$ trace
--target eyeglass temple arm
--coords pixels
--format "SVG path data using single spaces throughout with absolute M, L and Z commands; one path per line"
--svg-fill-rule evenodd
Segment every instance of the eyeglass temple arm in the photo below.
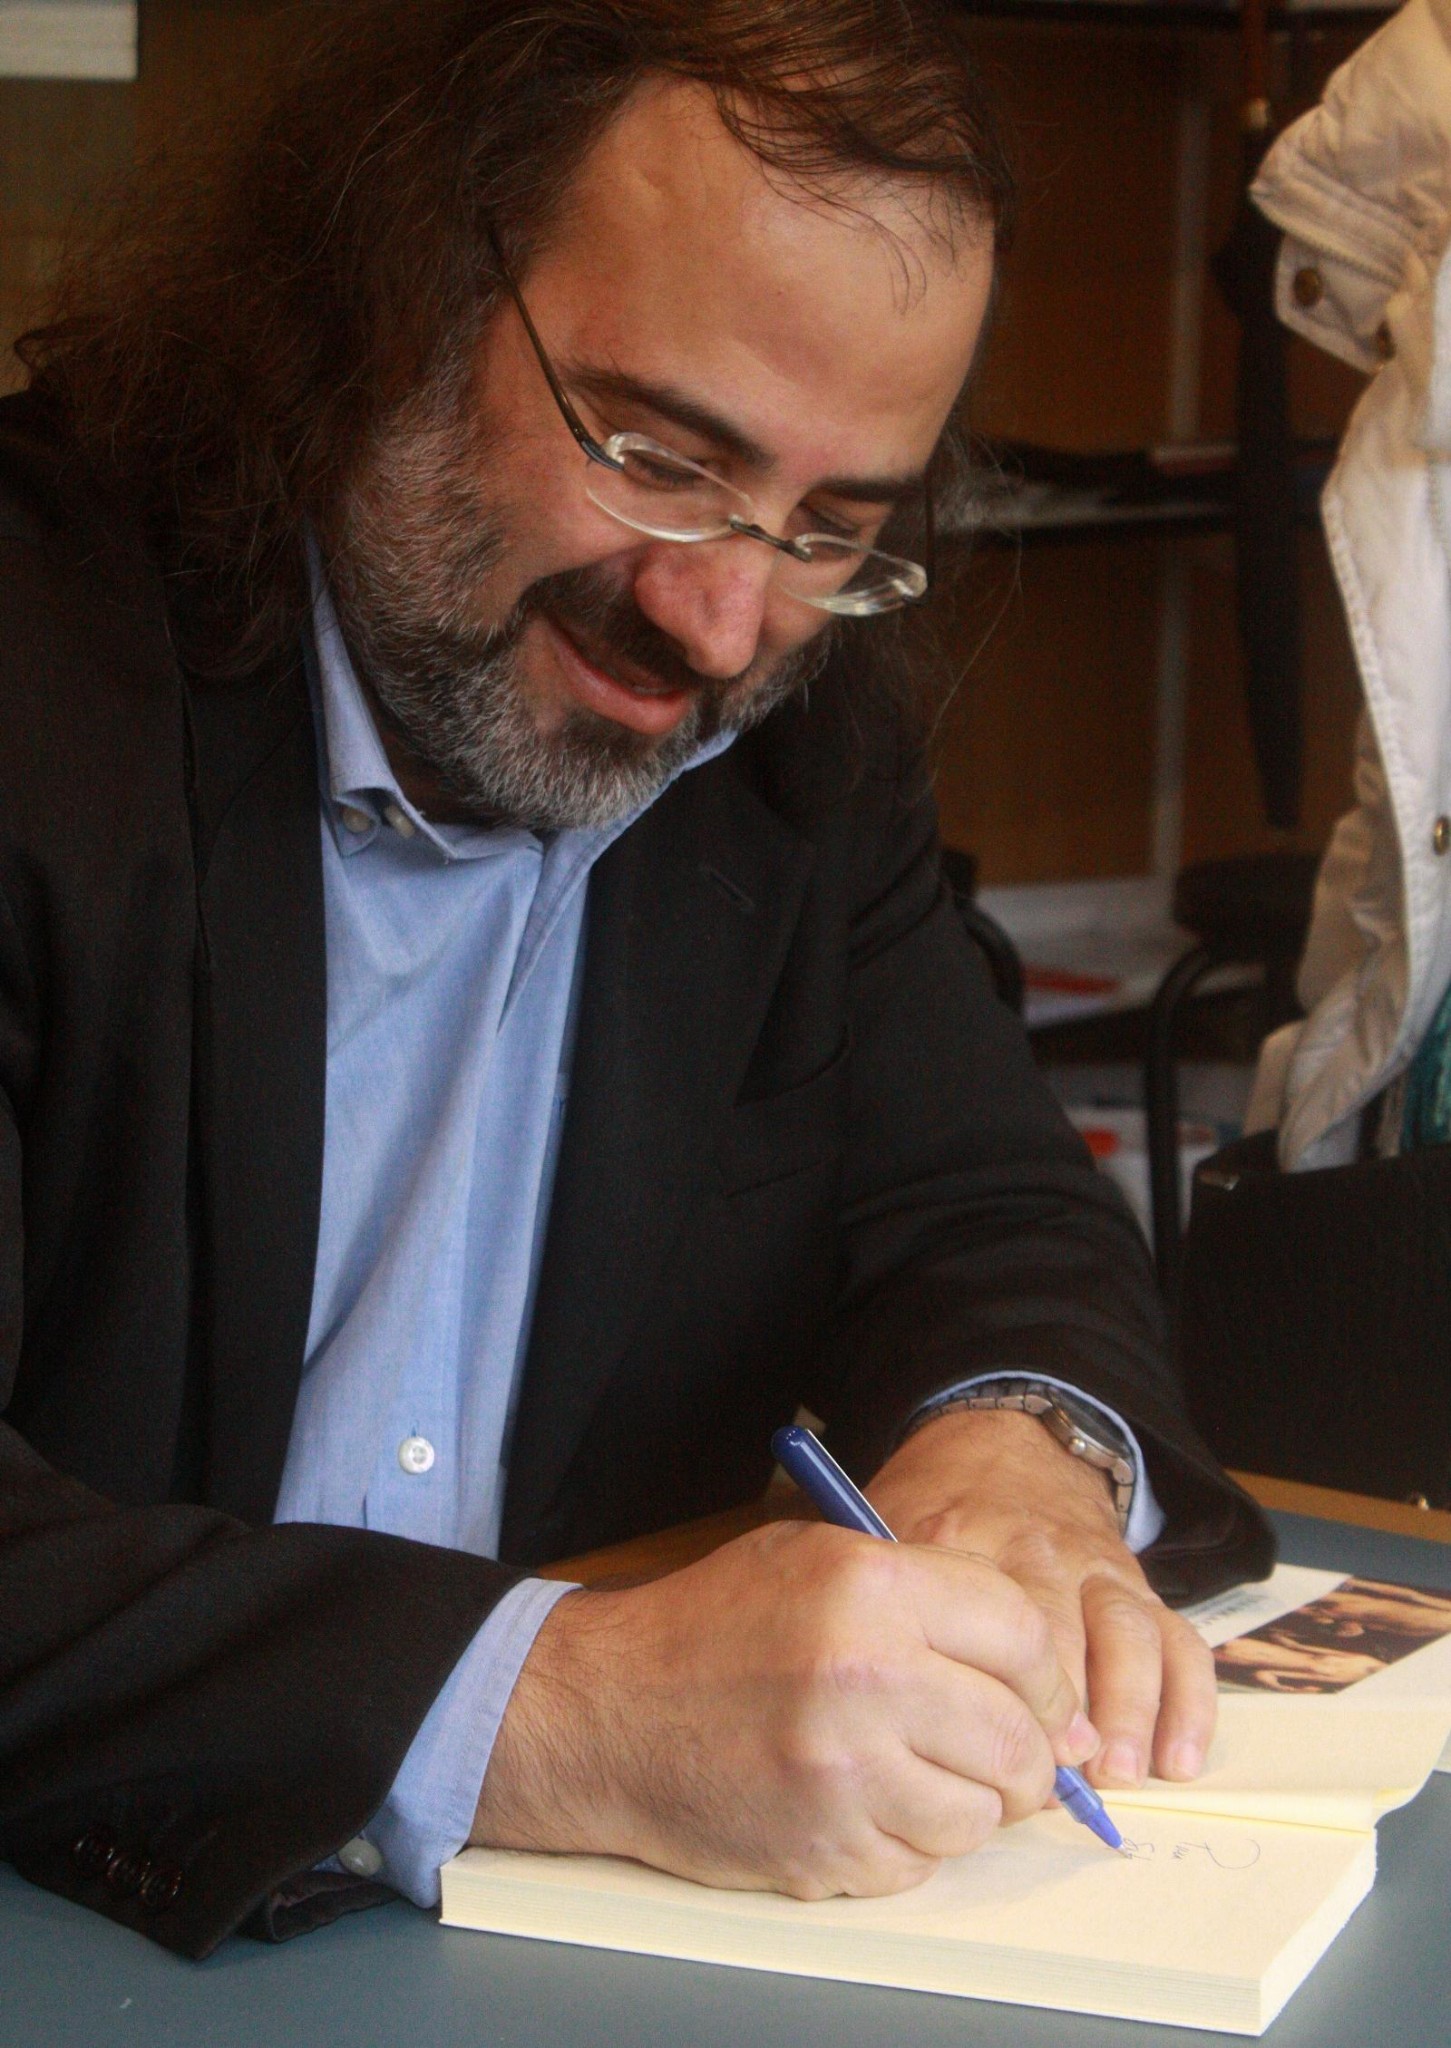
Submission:
M 492 223 L 486 223 L 486 234 L 501 276 L 520 317 L 550 391 L 573 437 L 588 457 L 600 465 L 616 471 L 622 467 L 587 430 L 561 385 L 542 343 L 497 237 Z
M 923 481 L 924 539 L 924 560 L 922 565 L 926 579 L 923 590 L 913 602 L 921 603 L 928 597 L 934 585 L 936 570 L 936 538 L 933 472 L 937 459 L 935 450 L 928 462 Z

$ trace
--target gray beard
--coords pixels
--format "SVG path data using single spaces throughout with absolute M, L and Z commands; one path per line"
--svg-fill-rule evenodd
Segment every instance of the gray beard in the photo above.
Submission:
M 753 666 L 729 681 L 703 678 L 683 661 L 674 643 L 639 611 L 629 593 L 599 568 L 583 568 L 546 577 L 530 586 L 503 624 L 488 630 L 475 624 L 477 590 L 507 550 L 505 536 L 478 504 L 476 437 L 452 407 L 421 424 L 396 423 L 349 499 L 329 570 L 338 616 L 351 654 L 400 737 L 465 809 L 538 831 L 606 826 L 645 808 L 709 741 L 752 727 L 819 673 L 831 647 L 826 631 L 774 666 Z M 611 654 L 666 688 L 689 688 L 693 699 L 678 726 L 653 740 L 577 706 L 554 733 L 539 731 L 519 671 L 519 645 L 526 627 L 539 614 L 578 634 L 608 668 Z

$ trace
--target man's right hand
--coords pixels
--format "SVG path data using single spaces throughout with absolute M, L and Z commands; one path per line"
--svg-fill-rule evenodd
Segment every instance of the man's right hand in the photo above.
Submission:
M 1052 1794 L 1054 1763 L 1082 1763 L 1097 1747 L 1039 1609 L 1015 1583 L 981 1558 L 942 1548 L 888 1543 L 817 1524 L 777 1523 L 750 1534 L 685 1570 L 631 1590 L 572 1593 L 556 1605 L 525 1662 L 494 1747 L 470 1840 L 476 1845 L 624 1855 L 714 1886 L 777 1889 L 801 1898 L 889 1893 L 923 1881 L 941 1859 L 974 1849 L 1000 1824 L 1037 1812 Z

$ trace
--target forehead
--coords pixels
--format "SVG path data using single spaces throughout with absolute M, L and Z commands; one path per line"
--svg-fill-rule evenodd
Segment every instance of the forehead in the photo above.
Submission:
M 968 370 L 991 285 L 990 232 L 980 222 L 949 216 L 948 201 L 923 185 L 842 179 L 823 197 L 769 169 L 728 133 L 708 92 L 689 85 L 663 81 L 643 87 L 592 150 L 581 168 L 554 236 L 528 275 L 531 306 L 576 359 L 709 388 L 711 396 L 753 409 L 757 427 L 809 405 L 824 426 L 912 442 L 904 453 L 924 459 Z

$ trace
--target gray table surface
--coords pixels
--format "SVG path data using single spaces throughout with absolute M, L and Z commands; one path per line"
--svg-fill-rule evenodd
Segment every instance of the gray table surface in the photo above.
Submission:
M 0 2048 L 406 2048 L 671 2048 L 837 2048 L 890 2041 L 894 2048 L 986 2048 L 987 2043 L 1022 2048 L 1186 2048 L 1228 2038 L 921 1994 L 883 1991 L 440 1929 L 431 1917 L 401 1903 L 366 1913 L 278 1948 L 231 1940 L 204 1964 L 187 1963 L 80 1907 L 33 1888 L 0 1865 Z M 1376 1889 L 1270 2031 L 1275 2048 L 1358 2048 L 1383 2039 L 1395 2048 L 1447 2048 L 1451 2027 L 1451 1781 L 1439 1773 L 1415 1803 L 1383 1822 Z M 1286 1559 L 1451 1589 L 1451 1547 L 1277 1515 Z

